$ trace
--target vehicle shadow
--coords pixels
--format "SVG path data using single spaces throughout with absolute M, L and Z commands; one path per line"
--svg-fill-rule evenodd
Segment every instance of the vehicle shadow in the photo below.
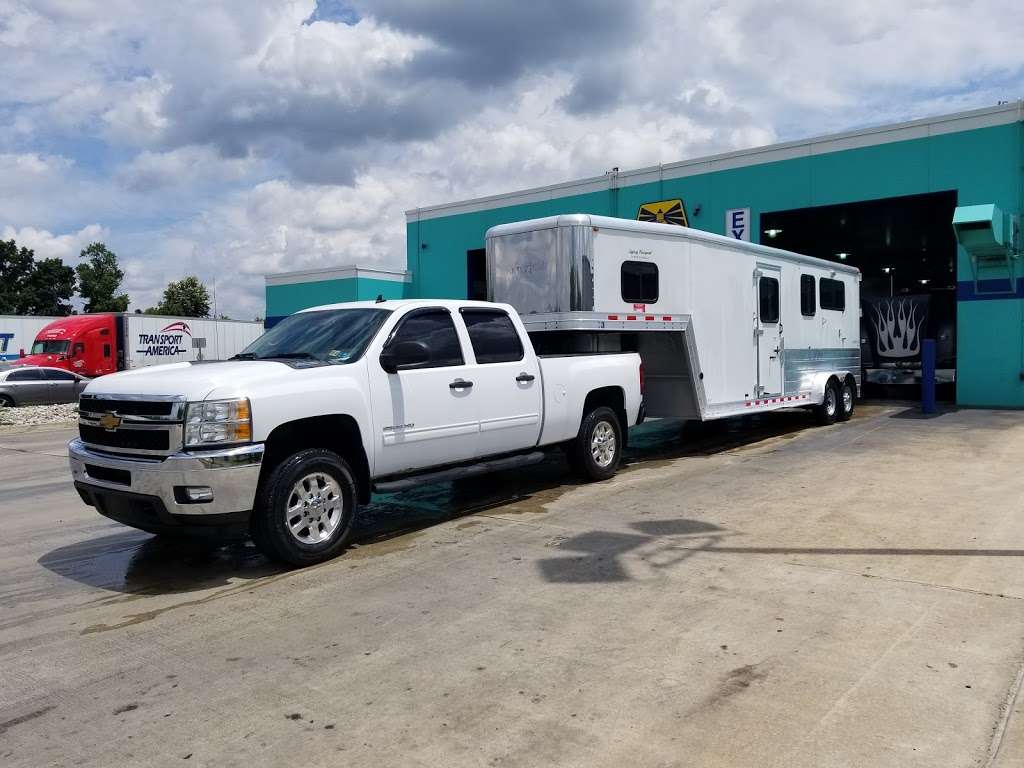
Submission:
M 1024 549 L 875 547 L 854 547 L 740 546 L 728 543 L 728 538 L 742 534 L 707 522 L 680 518 L 664 520 L 638 521 L 629 524 L 634 532 L 587 531 L 559 541 L 556 548 L 564 554 L 539 560 L 538 567 L 543 578 L 550 583 L 574 584 L 629 581 L 635 579 L 622 561 L 623 556 L 633 553 L 642 564 L 641 569 L 648 574 L 672 567 L 701 554 L 725 555 L 827 556 L 832 557 L 863 556 L 896 557 L 967 557 L 990 558 L 1024 557 Z
M 249 541 L 223 543 L 156 537 L 134 530 L 126 529 L 57 548 L 38 559 L 39 564 L 60 576 L 100 589 L 133 594 L 170 594 L 203 590 L 272 576 L 288 569 L 264 558 Z M 348 553 L 363 557 L 390 552 L 385 542 L 456 519 L 499 509 L 505 514 L 543 511 L 543 507 L 581 483 L 570 474 L 563 453 L 553 450 L 543 462 L 526 470 L 510 470 L 451 483 L 431 484 L 400 493 L 375 495 L 370 504 L 362 508 Z M 752 445 L 770 438 L 793 436 L 811 424 L 809 416 L 797 410 L 699 424 L 667 421 L 651 422 L 633 430 L 623 464 L 626 470 L 654 460 L 662 461 L 693 456 L 707 456 Z

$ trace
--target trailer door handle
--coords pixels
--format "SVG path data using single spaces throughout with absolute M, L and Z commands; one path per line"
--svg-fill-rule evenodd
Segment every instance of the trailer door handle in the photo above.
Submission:
M 474 382 L 460 379 L 457 379 L 449 384 L 449 388 L 455 390 L 466 388 L 472 388 Z
M 516 381 L 520 383 L 527 383 L 531 382 L 535 380 L 535 376 L 532 375 L 526 372 L 522 372 L 516 377 Z

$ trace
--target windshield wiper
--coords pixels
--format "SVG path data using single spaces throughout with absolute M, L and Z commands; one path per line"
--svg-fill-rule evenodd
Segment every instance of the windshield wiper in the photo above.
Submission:
M 287 353 L 280 353 L 264 356 L 258 359 L 305 359 L 320 360 L 314 355 L 307 352 L 291 352 Z
M 253 360 L 257 359 L 257 354 L 250 352 L 243 352 L 234 355 L 228 359 L 235 360 Z

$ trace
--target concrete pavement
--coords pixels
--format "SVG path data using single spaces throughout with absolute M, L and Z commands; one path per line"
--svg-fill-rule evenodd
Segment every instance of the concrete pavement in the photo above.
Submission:
M 0 435 L 0 760 L 6 766 L 72 765 L 697 766 L 1008 766 L 1024 762 L 1019 690 L 1024 660 L 1024 420 L 1016 413 L 959 411 L 924 420 L 896 406 L 867 406 L 848 424 L 816 429 L 798 412 L 676 434 L 673 425 L 650 425 L 637 435 L 629 468 L 607 484 L 574 486 L 557 459 L 535 469 L 380 499 L 366 513 L 356 545 L 336 561 L 303 571 L 281 571 L 241 544 L 222 549 L 166 543 L 107 521 L 80 503 L 69 483 L 62 448 L 69 430 Z

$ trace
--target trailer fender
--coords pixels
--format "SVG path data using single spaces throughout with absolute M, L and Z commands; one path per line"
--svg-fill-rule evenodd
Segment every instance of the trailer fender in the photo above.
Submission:
M 824 395 L 827 384 L 839 375 L 835 372 L 823 372 L 814 374 L 811 381 L 810 396 L 813 405 L 820 405 L 824 400 Z

